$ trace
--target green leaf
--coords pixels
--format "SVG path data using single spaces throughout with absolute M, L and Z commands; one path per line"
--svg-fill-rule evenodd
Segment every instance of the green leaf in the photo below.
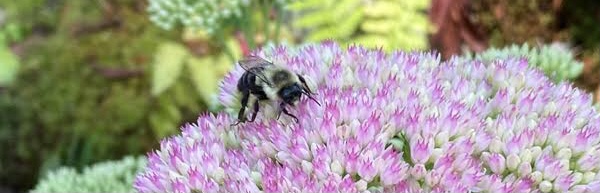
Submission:
M 328 39 L 335 40 L 343 44 L 358 42 L 364 42 L 368 47 L 383 46 L 385 50 L 393 50 L 398 48 L 411 50 L 427 48 L 427 35 L 431 30 L 430 24 L 424 11 L 426 10 L 431 0 L 402 1 L 384 0 L 363 1 L 359 0 L 324 0 L 320 6 L 314 0 L 310 1 L 299 1 L 295 3 L 292 10 L 296 11 L 300 17 L 295 21 L 294 26 L 305 28 L 309 31 L 305 38 L 310 41 L 320 41 Z M 366 40 L 377 40 L 377 42 L 369 42 Z
M 373 33 L 386 34 L 394 31 L 397 26 L 395 20 L 387 19 L 381 19 L 377 20 L 373 19 L 375 20 L 370 20 L 370 22 L 366 22 L 362 23 L 361 28 L 363 30 L 367 32 Z
M 155 112 L 149 115 L 149 121 L 150 125 L 155 137 L 158 139 L 160 139 L 173 133 L 177 127 L 177 122 L 167 117 L 169 115 L 164 115 L 164 113 L 159 112 Z
M 316 27 L 321 25 L 325 25 L 332 22 L 335 19 L 332 16 L 331 12 L 312 12 L 314 13 L 309 13 L 300 18 L 296 20 L 295 25 L 297 27 Z
M 210 106 L 214 106 L 216 101 L 214 99 L 218 90 L 218 84 L 221 78 L 218 71 L 220 66 L 229 65 L 227 58 L 223 55 L 217 55 L 219 56 L 214 56 L 198 58 L 194 58 L 190 57 L 187 62 L 188 70 L 190 74 L 189 75 L 197 91 L 200 95 L 205 103 Z
M 180 44 L 172 43 L 164 43 L 160 45 L 156 53 L 153 64 L 152 69 L 152 94 L 156 96 L 160 94 L 164 91 L 172 86 L 176 81 L 180 75 L 182 69 L 184 65 L 184 62 L 189 55 L 189 54 L 186 48 Z
M 402 8 L 398 3 L 389 1 L 375 1 L 374 4 L 367 6 L 364 7 L 365 13 L 367 16 L 372 17 L 393 17 L 398 15 L 400 13 L 396 11 L 398 10 L 402 10 Z
M 361 11 L 356 11 L 336 25 L 333 25 L 329 27 L 322 28 L 317 30 L 308 37 L 309 40 L 314 41 L 319 41 L 327 39 L 341 39 L 345 40 L 349 37 L 356 31 L 361 20 L 363 15 Z
M 374 47 L 381 47 L 383 46 L 385 48 L 389 47 L 390 41 L 389 43 L 388 37 L 384 36 L 386 35 L 370 34 L 366 34 L 368 35 L 365 35 L 357 37 L 355 43 L 358 43 L 365 46 Z
M 315 8 L 326 6 L 326 7 L 330 6 L 333 2 L 334 1 L 313 0 L 305 0 L 301 1 L 296 1 L 287 6 L 287 9 L 297 11 Z
M 11 50 L 7 47 L 3 45 L 0 45 L 0 87 L 5 86 L 7 86 L 13 83 L 16 77 L 19 68 L 19 64 L 17 56 L 13 54 Z

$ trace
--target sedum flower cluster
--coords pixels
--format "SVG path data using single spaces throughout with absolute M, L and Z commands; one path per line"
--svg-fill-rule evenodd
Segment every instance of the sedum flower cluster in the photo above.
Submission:
M 135 192 L 132 186 L 136 174 L 144 169 L 146 162 L 145 157 L 136 157 L 128 156 L 121 160 L 113 161 L 101 162 L 85 168 L 79 173 L 75 168 L 67 167 L 63 167 L 48 173 L 43 179 L 39 181 L 35 188 L 31 192 L 35 193 L 38 192 L 42 193 L 53 192 L 124 192 Z
M 264 104 L 255 122 L 231 126 L 237 117 L 224 113 L 200 116 L 196 123 L 183 125 L 181 134 L 163 140 L 159 150 L 149 153 L 147 168 L 137 176 L 134 186 L 138 192 L 465 192 L 600 192 L 600 115 L 591 105 L 590 96 L 566 83 L 554 84 L 542 73 L 529 67 L 526 60 L 520 59 L 499 60 L 488 63 L 465 60 L 453 60 L 442 62 L 437 54 L 418 52 L 396 52 L 387 54 L 380 50 L 371 50 L 358 46 L 350 46 L 346 50 L 331 41 L 294 48 L 279 46 L 255 53 L 307 77 L 322 106 L 305 99 L 289 110 L 299 118 L 298 124 L 284 114 L 277 120 L 273 105 Z M 220 101 L 234 112 L 238 110 L 239 96 L 236 90 L 237 80 L 244 71 L 238 67 L 225 77 L 221 85 Z
M 575 59 L 572 52 L 567 45 L 559 43 L 552 43 L 554 44 L 545 45 L 538 47 L 532 47 L 527 44 L 524 44 L 520 46 L 514 45 L 502 48 L 492 48 L 471 57 L 489 62 L 499 59 L 507 59 L 513 57 L 521 57 L 526 58 L 531 66 L 537 67 L 546 73 L 553 81 L 557 82 L 577 78 L 582 72 L 583 68 L 583 64 Z
M 149 0 L 149 5 L 147 9 L 150 16 L 150 20 L 163 29 L 169 30 L 178 25 L 180 25 L 194 29 L 201 29 L 210 34 L 215 33 L 227 24 L 227 20 L 242 17 L 244 9 L 250 6 L 252 2 L 251 0 Z M 267 0 L 277 5 L 285 5 L 293 0 Z
M 149 0 L 149 5 L 147 9 L 150 15 L 150 20 L 160 27 L 168 30 L 179 24 L 190 27 L 205 30 L 209 33 L 213 33 L 218 30 L 219 26 L 223 25 L 224 20 L 234 17 L 240 17 L 242 8 L 251 2 L 248 0 L 229 0 L 225 1 L 209 0 Z

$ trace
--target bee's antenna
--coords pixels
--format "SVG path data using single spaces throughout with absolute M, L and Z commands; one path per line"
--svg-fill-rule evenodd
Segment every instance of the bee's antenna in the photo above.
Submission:
M 306 92 L 307 91 L 303 91 L 303 95 L 304 93 L 308 98 L 309 96 L 309 99 L 313 100 L 315 102 L 320 106 L 322 105 L 313 97 L 312 96 L 311 94 Z

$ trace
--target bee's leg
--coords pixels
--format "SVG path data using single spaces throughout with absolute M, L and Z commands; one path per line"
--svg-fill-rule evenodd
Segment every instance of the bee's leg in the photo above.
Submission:
M 280 107 L 277 112 L 279 112 L 277 114 L 277 118 L 276 118 L 278 121 L 282 112 L 281 107 Z
M 259 100 L 255 100 L 254 105 L 254 111 L 250 120 L 249 121 L 249 122 L 253 122 L 255 119 L 258 113 L 259 109 Z
M 248 103 L 248 101 L 250 93 L 248 90 L 242 92 L 241 107 L 238 114 L 238 121 L 231 125 L 237 125 L 246 121 L 245 114 L 245 110 Z
M 299 122 L 298 118 L 294 115 L 288 112 L 287 109 L 283 108 L 285 109 L 282 109 L 282 112 L 287 115 L 291 117 L 296 121 L 294 122 Z
M 282 112 L 287 115 L 291 117 L 296 121 L 294 122 L 299 122 L 298 118 L 294 115 L 288 112 L 286 108 L 285 107 L 285 103 L 281 103 L 280 106 L 280 112 L 278 116 L 279 119 L 279 116 L 281 113 Z

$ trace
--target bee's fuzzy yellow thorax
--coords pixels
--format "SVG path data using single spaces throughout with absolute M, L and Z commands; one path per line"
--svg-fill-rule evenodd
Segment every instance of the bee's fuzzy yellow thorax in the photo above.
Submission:
M 269 80 L 272 84 L 271 86 L 265 85 L 263 86 L 263 90 L 267 96 L 271 99 L 278 99 L 279 97 L 277 93 L 284 87 L 295 83 L 300 83 L 299 79 L 296 74 L 293 73 L 286 69 L 280 68 L 273 68 L 271 69 L 267 69 L 264 73 L 265 75 Z

